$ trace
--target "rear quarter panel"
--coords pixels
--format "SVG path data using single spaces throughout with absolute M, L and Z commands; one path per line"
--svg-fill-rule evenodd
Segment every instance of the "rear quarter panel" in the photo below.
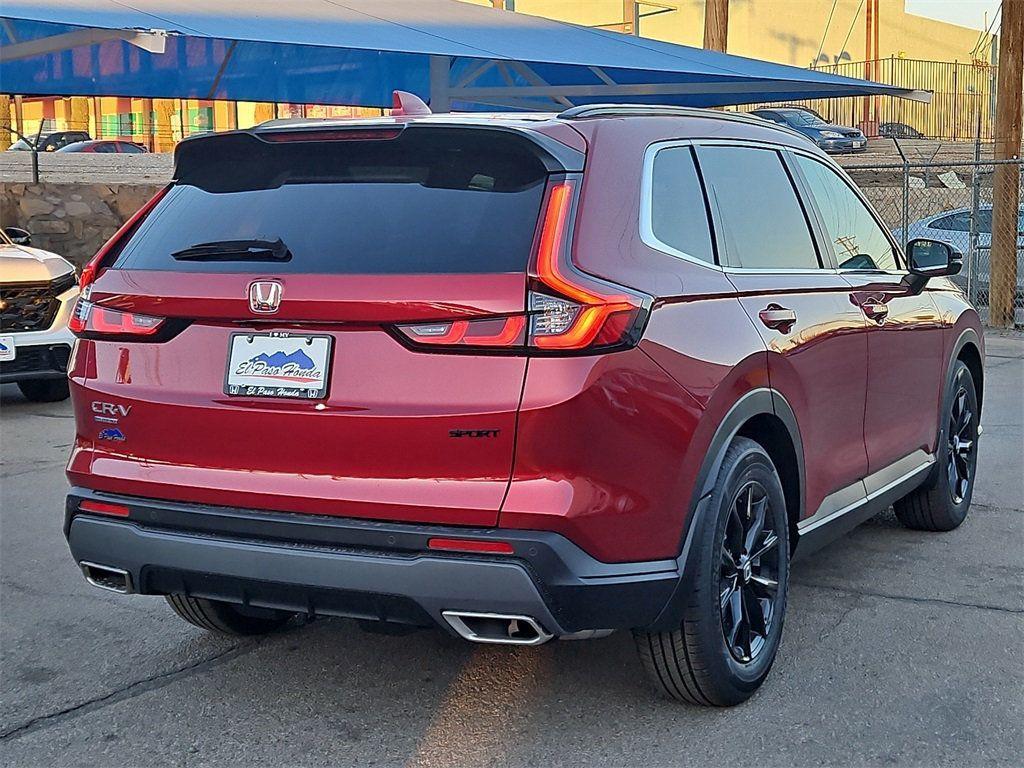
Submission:
M 742 135 L 746 128 L 721 121 L 645 118 L 580 121 L 572 125 L 585 134 L 589 150 L 574 238 L 573 259 L 584 271 L 648 293 L 656 299 L 642 342 L 637 349 L 595 357 L 530 360 L 519 419 L 514 475 L 499 520 L 500 527 L 552 529 L 564 534 L 595 557 L 606 562 L 632 562 L 675 557 L 679 552 L 697 476 L 717 427 L 739 396 L 768 384 L 765 346 L 742 309 L 734 288 L 721 271 L 683 260 L 645 245 L 640 236 L 641 177 L 645 150 L 653 142 L 695 135 Z

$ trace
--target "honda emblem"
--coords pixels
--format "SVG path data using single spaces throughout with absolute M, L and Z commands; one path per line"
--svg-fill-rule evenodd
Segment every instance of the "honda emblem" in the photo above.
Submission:
M 249 289 L 249 304 L 252 312 L 264 314 L 275 313 L 279 309 L 283 288 L 281 283 L 277 281 L 258 281 L 251 283 Z

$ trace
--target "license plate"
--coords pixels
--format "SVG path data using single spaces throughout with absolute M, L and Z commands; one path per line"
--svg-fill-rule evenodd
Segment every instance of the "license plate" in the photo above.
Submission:
M 865 144 L 865 140 L 855 140 L 854 142 L 854 146 L 856 147 L 860 147 L 864 145 Z
M 321 399 L 327 395 L 328 376 L 333 338 L 329 336 L 279 333 L 259 334 L 238 334 L 232 335 L 229 347 L 224 393 L 231 396 Z
M 0 336 L 0 362 L 6 362 L 15 360 L 16 356 L 16 351 L 14 339 L 14 336 L 10 335 L 3 336 Z

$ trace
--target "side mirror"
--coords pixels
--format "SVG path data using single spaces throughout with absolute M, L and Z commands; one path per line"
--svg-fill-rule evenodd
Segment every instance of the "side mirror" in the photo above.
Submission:
M 15 227 L 4 227 L 4 232 L 11 241 L 16 245 L 28 246 L 31 245 L 31 234 L 26 230 Z
M 947 243 L 935 240 L 920 238 L 911 240 L 907 243 L 906 252 L 910 273 L 905 281 L 913 292 L 920 292 L 930 278 L 957 275 L 962 269 L 963 255 Z

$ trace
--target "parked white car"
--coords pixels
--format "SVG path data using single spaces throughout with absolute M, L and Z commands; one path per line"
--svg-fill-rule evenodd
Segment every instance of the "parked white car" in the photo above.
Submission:
M 967 259 L 970 248 L 971 208 L 960 208 L 940 212 L 914 221 L 908 226 L 907 241 L 918 238 L 942 241 L 949 244 L 965 257 L 963 272 L 952 279 L 963 288 L 967 287 L 969 265 Z M 979 206 L 977 217 L 977 250 L 972 268 L 972 293 L 983 303 L 987 303 L 990 277 L 990 256 L 993 213 L 991 204 Z M 1024 293 L 1024 223 L 1024 207 L 1018 214 L 1018 234 L 1017 249 L 1018 257 L 1017 290 L 1018 294 Z M 896 228 L 892 232 L 898 241 L 902 239 L 902 228 Z
M 0 383 L 16 382 L 25 397 L 32 401 L 47 402 L 66 399 L 69 395 L 66 373 L 74 338 L 68 329 L 68 322 L 78 295 L 77 277 L 73 265 L 59 255 L 30 247 L 30 233 L 16 228 L 0 229 Z

